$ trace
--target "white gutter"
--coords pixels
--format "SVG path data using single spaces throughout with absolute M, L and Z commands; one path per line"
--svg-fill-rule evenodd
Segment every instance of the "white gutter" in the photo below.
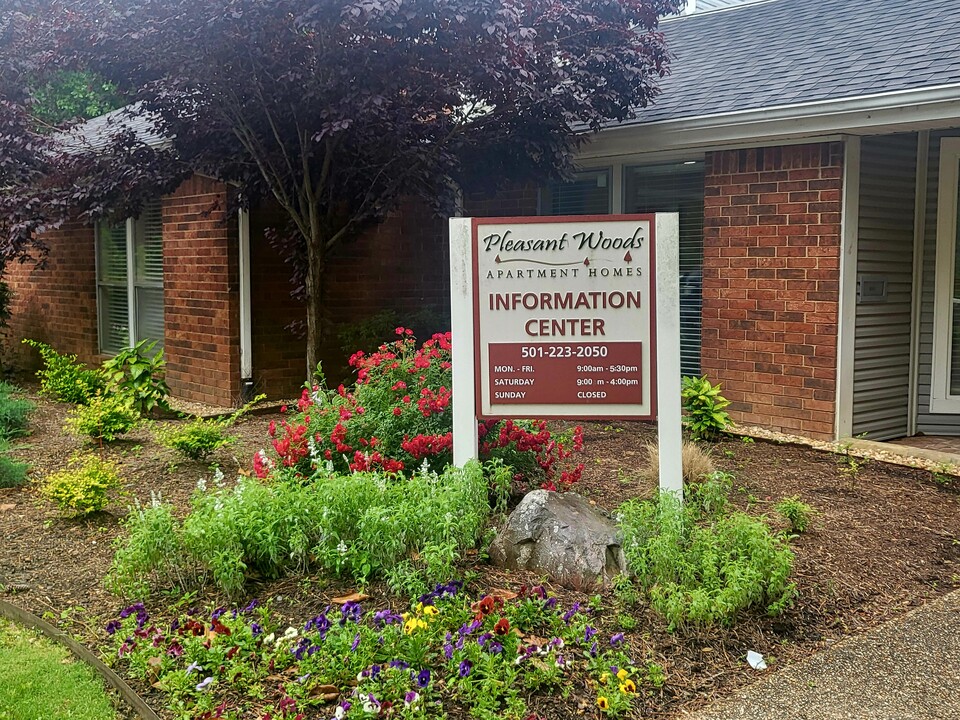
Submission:
M 853 134 L 868 134 L 894 130 L 960 126 L 960 83 L 839 99 L 817 101 L 678 119 L 616 126 L 604 129 L 580 150 L 578 158 L 597 158 L 657 151 L 721 146 L 740 143 L 774 143 L 790 139 L 840 133 Z
M 245 389 L 252 381 L 253 369 L 252 346 L 251 300 L 250 283 L 250 224 L 249 211 L 240 209 L 238 218 L 239 240 L 239 303 L 240 325 L 240 365 L 241 387 Z

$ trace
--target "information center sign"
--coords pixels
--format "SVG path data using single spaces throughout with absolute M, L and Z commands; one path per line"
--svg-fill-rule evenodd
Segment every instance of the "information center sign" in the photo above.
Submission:
M 655 288 L 655 217 L 651 215 L 614 216 L 606 215 L 540 218 L 473 218 L 472 244 L 477 396 L 480 417 L 622 417 L 650 419 L 656 417 Z

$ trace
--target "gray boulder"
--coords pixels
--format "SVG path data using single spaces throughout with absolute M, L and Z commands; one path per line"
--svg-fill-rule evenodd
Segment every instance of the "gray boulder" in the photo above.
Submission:
M 626 572 L 627 565 L 617 527 L 585 499 L 574 493 L 561 494 L 544 490 L 536 490 L 527 494 L 509 517 L 505 527 L 498 533 L 490 548 L 490 558 L 495 565 L 510 569 L 524 569 L 547 574 L 556 581 L 573 588 L 586 588 L 609 581 L 615 576 Z

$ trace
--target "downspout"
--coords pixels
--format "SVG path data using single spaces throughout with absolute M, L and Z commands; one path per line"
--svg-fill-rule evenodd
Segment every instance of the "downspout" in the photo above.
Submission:
M 839 315 L 837 339 L 837 369 L 835 395 L 835 439 L 851 437 L 853 432 L 854 378 L 854 365 L 857 287 L 857 254 L 859 213 L 861 142 L 859 136 L 848 136 L 845 143 L 841 213 Z
M 249 210 L 240 209 L 238 218 L 239 254 L 239 298 L 240 332 L 240 363 L 241 395 L 245 401 L 252 398 L 254 385 L 253 376 L 251 301 L 250 276 L 250 225 Z

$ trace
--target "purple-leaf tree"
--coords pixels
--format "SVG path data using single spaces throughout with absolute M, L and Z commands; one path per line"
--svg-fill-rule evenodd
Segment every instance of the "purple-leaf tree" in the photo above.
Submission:
M 43 245 L 36 232 L 78 215 L 91 219 L 134 211 L 145 193 L 165 189 L 189 172 L 200 172 L 234 184 L 244 204 L 273 200 L 282 208 L 304 256 L 308 371 L 315 367 L 322 338 L 324 272 L 331 252 L 412 195 L 426 198 L 441 211 L 453 210 L 459 190 L 498 183 L 562 178 L 570 171 L 572 154 L 587 132 L 626 118 L 657 95 L 657 81 L 667 70 L 668 56 L 657 19 L 677 11 L 683 0 L 287 0 L 75 0 L 69 3 L 22 0 L 0 16 L 0 88 L 5 98 L 0 110 L 0 223 L 3 252 L 9 256 Z M 121 121 L 107 148 L 64 148 L 60 138 L 30 121 L 30 95 L 17 91 L 17 75 L 41 78 L 66 69 L 93 72 L 132 101 L 133 124 L 148 118 L 164 143 L 146 144 Z

